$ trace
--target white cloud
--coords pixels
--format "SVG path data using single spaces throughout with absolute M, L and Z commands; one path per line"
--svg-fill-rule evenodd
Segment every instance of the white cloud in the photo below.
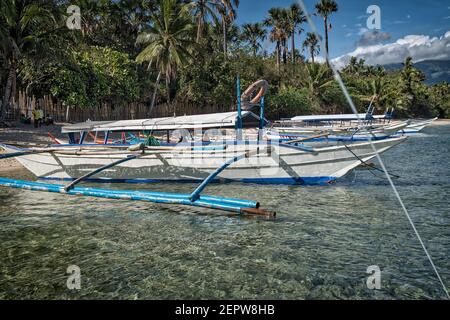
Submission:
M 358 35 L 361 36 L 367 32 L 368 32 L 368 29 L 366 28 L 360 28 L 358 32 Z
M 362 34 L 357 44 L 359 46 L 366 46 L 378 44 L 384 42 L 385 42 L 391 39 L 391 35 L 389 33 L 376 30 L 368 30 Z
M 323 56 L 319 55 L 314 57 L 315 63 L 320 63 L 322 64 L 326 62 L 326 60 Z M 312 62 L 311 58 L 312 57 L 308 56 L 306 57 L 306 61 L 311 62 Z
M 406 57 L 411 56 L 417 62 L 430 59 L 437 60 L 450 60 L 450 31 L 447 31 L 442 37 L 432 37 L 424 35 L 409 35 L 397 40 L 396 42 L 387 44 L 380 44 L 368 46 L 359 46 L 354 51 L 340 57 L 333 59 L 333 63 L 339 68 L 344 67 L 348 62 L 352 56 L 366 60 L 366 63 L 373 65 L 380 65 L 403 62 Z

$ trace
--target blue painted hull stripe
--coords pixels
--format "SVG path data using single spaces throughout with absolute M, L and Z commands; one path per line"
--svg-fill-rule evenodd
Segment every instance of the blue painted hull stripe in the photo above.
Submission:
M 342 141 L 361 142 L 365 142 L 369 140 L 369 138 L 367 137 L 354 137 L 348 136 L 350 137 L 338 136 L 329 136 L 331 137 L 317 138 L 308 140 L 308 142 L 316 142 L 329 141 L 338 142 Z M 307 136 L 299 135 L 281 134 L 280 137 L 279 141 L 285 142 L 291 140 L 299 139 L 309 137 Z M 379 140 L 384 140 L 392 137 L 392 138 L 396 137 L 396 135 L 392 135 L 390 136 L 386 136 L 372 137 L 371 139 L 372 141 Z
M 292 178 L 254 178 L 232 179 L 223 179 L 219 178 L 212 181 L 212 183 L 240 183 L 263 184 L 293 185 L 327 185 L 332 183 L 338 178 L 325 176 L 323 177 L 302 177 L 298 179 Z M 101 179 L 97 178 L 86 179 L 85 182 L 100 183 L 198 183 L 203 181 L 203 179 L 127 179 L 111 179 L 105 178 Z M 41 180 L 66 181 L 72 181 L 75 179 L 69 178 L 43 177 L 37 177 Z

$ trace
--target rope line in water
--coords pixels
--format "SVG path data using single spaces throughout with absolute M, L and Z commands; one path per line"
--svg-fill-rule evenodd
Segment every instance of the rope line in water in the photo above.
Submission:
M 448 299 L 450 300 L 450 295 L 423 241 L 405 205 L 393 181 L 382 160 L 378 151 L 373 143 L 372 139 L 370 135 L 368 140 L 382 168 L 397 199 L 401 206 L 403 211 L 407 218 L 427 257 Z M 359 121 L 361 120 L 352 99 L 349 94 L 347 89 L 341 78 L 339 73 L 335 67 L 330 61 L 329 54 L 326 49 L 323 40 L 319 35 L 316 28 L 315 23 L 311 20 L 311 16 L 309 15 L 303 0 L 297 0 L 305 15 L 312 32 L 316 35 L 319 40 L 321 46 L 322 52 L 325 52 L 325 58 L 333 73 L 335 78 L 344 94 L 353 112 Z
M 371 173 L 376 177 L 382 179 L 384 179 L 383 178 L 373 173 L 370 169 L 376 170 L 384 173 L 384 171 L 380 169 L 375 166 L 371 166 L 370 164 L 363 160 L 351 150 L 348 146 L 349 145 L 344 144 L 344 145 L 349 152 L 365 166 L 368 170 Z M 396 174 L 389 173 L 391 176 L 398 179 L 401 178 L 399 175 L 394 175 Z

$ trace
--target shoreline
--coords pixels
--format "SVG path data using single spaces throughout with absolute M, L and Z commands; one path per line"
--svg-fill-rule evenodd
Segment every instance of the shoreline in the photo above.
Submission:
M 26 170 L 26 168 L 20 164 L 21 163 L 14 159 L 3 159 L 1 160 L 0 161 L 0 174 L 9 173 L 14 171 L 15 172 L 19 171 L 20 170 Z
M 28 125 L 17 122 L 12 122 L 10 127 L 4 128 L 0 128 L 0 143 L 16 145 L 24 144 L 28 144 L 34 147 L 44 147 L 52 143 L 52 142 L 48 135 L 49 132 L 56 137 L 62 137 L 61 132 L 61 127 L 67 124 L 63 123 L 55 123 L 54 125 L 42 126 L 39 128 L 34 128 L 34 126 L 29 124 Z M 0 159 L 0 174 L 3 175 L 11 173 L 14 174 L 21 171 L 30 172 L 15 159 Z M 0 147 L 0 153 L 6 152 Z

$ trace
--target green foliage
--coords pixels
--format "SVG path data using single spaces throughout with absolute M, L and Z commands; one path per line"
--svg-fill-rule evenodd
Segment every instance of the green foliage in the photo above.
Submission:
M 307 49 L 310 54 L 312 63 L 314 63 L 314 57 L 318 55 L 320 53 L 320 49 L 319 40 L 320 40 L 315 33 L 309 32 L 308 32 L 306 36 L 306 38 L 303 43 L 303 48 Z
M 348 113 L 351 109 L 327 64 L 305 62 L 295 48 L 294 36 L 300 37 L 305 56 L 318 56 L 320 38 L 311 33 L 303 35 L 304 14 L 298 6 L 269 9 L 266 20 L 238 27 L 234 22 L 239 1 L 229 0 L 124 0 L 78 1 L 82 12 L 82 30 L 68 30 L 65 25 L 67 1 L 46 1 L 4 0 L 0 10 L 0 86 L 5 93 L 2 101 L 16 88 L 38 96 L 51 93 L 67 105 L 74 107 L 98 107 L 100 103 L 106 101 L 118 108 L 130 102 L 138 101 L 154 105 L 161 102 L 174 100 L 198 105 L 199 113 L 203 106 L 216 105 L 228 111 L 236 106 L 236 76 L 240 75 L 242 91 L 256 80 L 265 78 L 270 85 L 267 101 L 267 113 L 274 118 L 307 113 Z M 366 65 L 365 61 L 354 57 L 340 72 L 357 109 L 364 112 L 372 99 L 378 114 L 395 107 L 397 117 L 411 117 L 450 116 L 450 92 L 448 83 L 426 86 L 424 75 L 414 67 L 412 59 L 407 59 L 401 70 L 387 71 L 380 67 Z M 324 19 L 324 40 L 328 46 L 329 19 L 338 9 L 336 2 L 331 0 L 318 0 L 315 9 L 317 15 Z M 266 38 L 274 43 L 275 51 L 268 53 L 262 49 Z
M 258 50 L 262 47 L 260 43 L 266 39 L 266 31 L 264 28 L 263 24 L 259 23 L 252 23 L 254 24 L 249 23 L 251 24 L 246 24 L 242 25 L 243 32 L 242 33 L 242 37 L 250 46 L 252 50 L 254 56 L 256 57 Z
M 91 47 L 84 51 L 74 53 L 74 60 L 76 63 L 72 65 L 63 64 L 52 67 L 50 72 L 51 76 L 51 81 L 50 90 L 53 95 L 60 99 L 67 105 L 75 107 L 93 107 L 98 105 L 102 101 L 113 101 L 118 103 L 135 101 L 139 95 L 137 83 L 138 83 L 135 63 L 130 59 L 127 54 L 115 51 L 109 48 L 95 47 Z
M 54 68 L 53 73 L 53 80 L 50 89 L 51 94 L 58 98 L 62 101 L 64 105 L 82 107 L 86 107 L 89 103 L 89 99 L 87 95 L 86 88 L 86 79 L 83 73 L 77 70 L 73 70 L 68 68 Z
M 235 84 L 236 74 L 232 62 L 224 61 L 222 53 L 217 53 L 210 57 L 202 59 L 199 56 L 199 62 L 185 67 L 180 70 L 179 84 L 180 88 L 178 95 L 180 100 L 189 101 L 201 104 L 233 105 L 235 102 Z
M 295 116 L 300 115 L 310 114 L 312 110 L 310 104 L 307 90 L 303 88 L 300 89 L 292 87 L 282 88 L 278 93 L 268 95 L 267 104 L 267 115 L 271 118 L 286 118 Z
M 431 92 L 430 99 L 435 107 L 439 117 L 444 118 L 450 118 L 450 84 L 447 82 L 442 82 L 431 87 Z

